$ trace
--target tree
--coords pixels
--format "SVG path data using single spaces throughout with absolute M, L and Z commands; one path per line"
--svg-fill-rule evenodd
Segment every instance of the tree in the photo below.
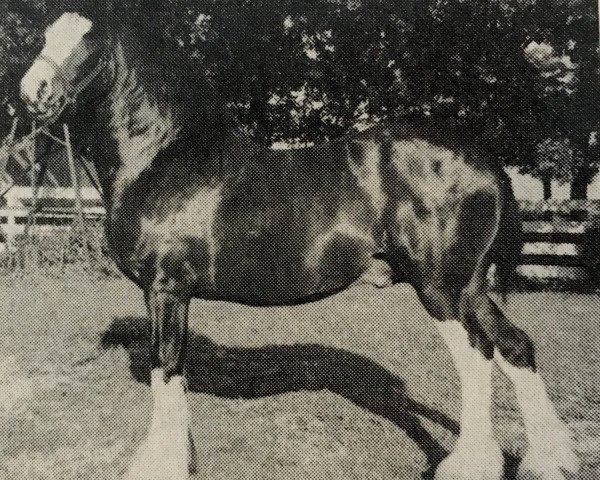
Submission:
M 567 138 L 548 138 L 537 145 L 537 155 L 535 168 L 532 172 L 542 180 L 544 189 L 544 199 L 549 199 L 551 196 L 551 183 L 554 178 L 563 181 L 571 180 L 574 174 L 580 170 L 585 165 L 583 156 L 580 150 Z
M 202 11 L 202 18 L 209 24 L 202 29 L 209 41 L 197 45 L 208 65 L 214 65 L 215 81 L 226 98 L 231 99 L 243 121 L 265 142 L 292 139 L 308 142 L 339 136 L 347 131 L 364 112 L 376 117 L 393 108 L 402 98 L 394 90 L 397 79 L 396 55 L 406 42 L 409 25 L 405 19 L 411 13 L 396 6 L 411 3 L 386 0 L 343 1 L 309 0 L 304 2 L 265 0 L 252 2 L 216 2 Z
M 340 136 L 357 125 L 403 118 L 407 115 L 453 118 L 470 125 L 476 135 L 495 157 L 533 172 L 563 172 L 562 165 L 546 169 L 547 160 L 541 159 L 540 147 L 548 138 L 560 143 L 566 138 L 575 151 L 581 152 L 581 161 L 570 162 L 574 184 L 594 169 L 598 156 L 597 143 L 590 142 L 598 128 L 598 70 L 596 13 L 594 0 L 283 0 L 103 0 L 11 0 L 0 5 L 0 84 L 5 98 L 15 91 L 15 83 L 39 42 L 40 26 L 55 14 L 77 7 L 92 16 L 104 15 L 110 5 L 116 17 L 129 16 L 141 22 L 153 22 L 160 38 L 183 50 L 198 75 L 208 75 L 216 89 L 231 105 L 244 128 L 265 145 L 278 141 L 309 143 Z M 549 157 L 556 162 L 567 161 L 563 155 Z
M 553 137 L 567 137 L 581 154 L 581 160 L 573 164 L 573 170 L 570 174 L 572 198 L 586 198 L 588 182 L 596 172 L 599 155 L 597 137 L 600 126 L 600 58 L 598 32 L 598 13 L 596 1 L 588 0 L 539 0 L 530 7 L 530 18 L 535 20 L 528 27 L 529 37 L 532 41 L 528 46 L 529 57 L 540 73 L 537 84 L 540 97 L 548 107 L 545 130 Z
M 35 20 L 42 7 L 41 2 L 36 0 L 22 0 L 10 1 L 3 0 L 0 4 L 0 135 L 4 134 L 10 126 L 12 120 L 8 114 L 9 103 L 14 102 L 18 80 L 23 74 L 27 64 L 40 41 L 39 28 L 36 28 Z
M 499 2 L 487 0 L 432 0 L 423 4 L 414 31 L 414 38 L 409 53 L 409 84 L 415 100 L 413 104 L 429 115 L 459 118 L 476 127 L 475 132 L 492 153 L 508 164 L 524 165 L 532 161 L 536 141 L 542 137 L 542 122 L 546 109 L 534 90 L 535 77 L 539 74 L 523 56 L 522 9 L 517 3 Z

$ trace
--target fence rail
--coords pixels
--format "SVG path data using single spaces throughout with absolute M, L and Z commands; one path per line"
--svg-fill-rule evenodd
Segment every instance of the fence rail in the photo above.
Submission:
M 592 200 L 575 200 L 559 201 L 552 200 L 540 202 L 520 202 L 521 215 L 523 219 L 522 228 L 523 238 L 525 242 L 518 271 L 527 285 L 541 285 L 570 286 L 589 289 L 594 289 L 598 286 L 600 253 L 600 242 L 597 238 L 600 225 L 600 201 Z

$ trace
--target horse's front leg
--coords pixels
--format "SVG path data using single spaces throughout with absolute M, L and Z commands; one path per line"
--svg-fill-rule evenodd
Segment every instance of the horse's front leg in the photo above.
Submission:
M 158 278 L 145 292 L 147 306 L 152 327 L 151 344 L 151 388 L 153 399 L 153 412 L 148 436 L 136 453 L 127 476 L 127 480 L 177 480 L 186 479 L 195 467 L 195 454 L 191 435 L 189 431 L 189 413 L 185 395 L 184 365 L 186 353 L 188 322 L 189 293 L 174 278 Z

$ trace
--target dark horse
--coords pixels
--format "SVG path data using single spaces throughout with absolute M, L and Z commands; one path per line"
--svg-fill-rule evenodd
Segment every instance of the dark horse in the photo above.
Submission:
M 376 127 L 318 147 L 278 152 L 254 145 L 234 130 L 228 110 L 198 73 L 185 68 L 185 59 L 175 50 L 160 49 L 151 29 L 132 19 L 111 17 L 92 19 L 77 13 L 65 13 L 47 28 L 44 48 L 21 81 L 21 94 L 32 114 L 45 121 L 55 120 L 70 102 L 80 148 L 86 148 L 98 171 L 107 212 L 106 231 L 111 252 L 121 271 L 143 289 L 152 326 L 151 352 L 154 411 L 148 437 L 137 453 L 127 477 L 131 479 L 185 479 L 195 462 L 183 377 L 186 352 L 188 306 L 192 297 L 266 306 L 310 301 L 338 292 L 353 283 L 378 255 L 389 263 L 395 280 L 412 284 L 449 348 L 461 378 L 463 400 L 460 436 L 452 453 L 437 468 L 436 479 L 498 480 L 502 474 L 502 454 L 493 435 L 490 416 L 492 359 L 513 382 L 522 411 L 530 447 L 520 470 L 546 480 L 564 479 L 563 470 L 576 471 L 577 464 L 568 429 L 558 417 L 535 366 L 533 344 L 525 334 L 510 323 L 487 294 L 487 272 L 494 263 L 502 283 L 511 275 L 520 247 L 517 209 L 510 185 L 497 160 L 488 157 L 469 134 L 458 126 L 420 122 Z

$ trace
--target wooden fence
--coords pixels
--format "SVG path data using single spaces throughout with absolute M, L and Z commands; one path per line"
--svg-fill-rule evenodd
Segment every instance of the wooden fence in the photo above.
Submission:
M 29 209 L 23 208 L 6 208 L 0 210 L 0 251 L 3 251 L 13 238 L 24 233 L 27 227 L 30 222 Z M 35 215 L 34 222 L 34 226 L 37 232 L 49 232 L 53 230 L 60 229 L 70 228 L 73 223 L 75 215 L 72 209 L 47 209 Z M 87 220 L 94 221 L 100 220 L 104 217 L 105 211 L 103 207 L 91 206 L 82 208 L 84 216 Z
M 565 287 L 573 287 L 581 289 L 595 289 L 598 283 L 600 255 L 600 232 L 597 231 L 600 226 L 600 201 L 578 200 L 562 201 L 520 202 L 522 221 L 522 229 L 525 242 L 518 271 L 524 284 L 531 286 L 535 285 Z

